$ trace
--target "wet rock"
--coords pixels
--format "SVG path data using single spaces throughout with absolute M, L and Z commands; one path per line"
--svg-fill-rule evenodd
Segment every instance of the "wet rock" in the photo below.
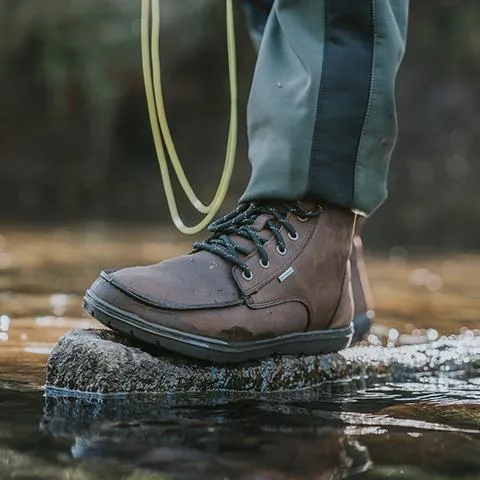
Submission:
M 223 391 L 254 392 L 296 391 L 333 381 L 347 381 L 358 378 L 388 378 L 395 381 L 418 375 L 442 375 L 480 367 L 480 338 L 469 335 L 445 338 L 428 344 L 404 346 L 395 348 L 373 347 L 354 347 L 335 354 L 312 356 L 271 357 L 258 361 L 235 365 L 215 365 L 168 354 L 154 356 L 133 345 L 112 331 L 104 330 L 77 330 L 68 334 L 61 339 L 50 355 L 47 367 L 46 387 L 93 393 L 154 393 L 213 392 Z
M 480 428 L 480 403 L 468 403 L 464 402 L 454 403 L 447 403 L 443 402 L 439 403 L 431 402 L 417 402 L 415 403 L 409 403 L 391 406 L 383 410 L 379 413 L 397 418 L 427 421 L 432 423 L 452 425 L 452 426 L 468 428 Z

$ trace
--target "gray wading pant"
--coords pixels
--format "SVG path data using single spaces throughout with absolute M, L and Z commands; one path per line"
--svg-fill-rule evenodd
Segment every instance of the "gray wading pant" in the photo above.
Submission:
M 247 116 L 249 141 L 249 156 L 252 167 L 251 179 L 241 201 L 265 199 L 322 199 L 369 216 L 387 196 L 387 177 L 390 160 L 397 136 L 395 97 L 395 80 L 405 49 L 409 0 L 244 0 L 247 18 L 258 53 Z

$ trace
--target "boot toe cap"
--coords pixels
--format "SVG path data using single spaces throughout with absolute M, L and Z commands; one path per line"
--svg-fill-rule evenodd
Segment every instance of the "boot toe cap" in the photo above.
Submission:
M 131 267 L 113 271 L 102 272 L 101 278 L 132 298 L 147 305 L 154 307 L 175 310 L 184 310 L 224 306 L 230 306 L 241 303 L 241 300 L 237 286 L 233 281 L 230 266 L 202 254 L 196 254 L 167 260 L 155 265 Z
M 132 301 L 128 296 L 109 281 L 108 280 L 109 272 L 102 272 L 100 276 L 98 277 L 87 291 L 86 298 L 92 297 L 101 302 L 123 310 L 130 310 L 129 307 Z

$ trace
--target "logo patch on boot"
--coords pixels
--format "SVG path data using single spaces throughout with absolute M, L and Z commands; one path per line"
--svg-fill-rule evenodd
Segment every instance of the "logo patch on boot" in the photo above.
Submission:
M 278 277 L 278 280 L 283 283 L 284 282 L 294 273 L 294 269 L 295 268 L 291 267 L 288 269 Z

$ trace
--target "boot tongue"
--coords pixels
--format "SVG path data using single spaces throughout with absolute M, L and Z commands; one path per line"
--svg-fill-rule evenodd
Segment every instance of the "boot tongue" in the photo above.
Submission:
M 266 228 L 266 225 L 267 221 L 272 220 L 274 216 L 267 214 L 260 214 L 255 220 L 251 226 L 251 228 L 259 232 L 260 232 Z

